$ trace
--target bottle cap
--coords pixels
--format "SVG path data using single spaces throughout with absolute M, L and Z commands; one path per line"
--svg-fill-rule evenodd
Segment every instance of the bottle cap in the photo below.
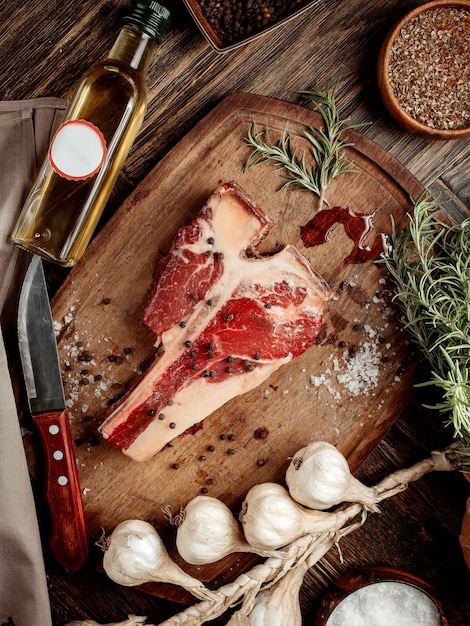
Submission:
M 169 10 L 158 2 L 153 0 L 139 0 L 135 3 L 130 15 L 123 18 L 125 23 L 135 27 L 153 38 L 160 44 L 162 40 L 171 20 L 171 15 Z

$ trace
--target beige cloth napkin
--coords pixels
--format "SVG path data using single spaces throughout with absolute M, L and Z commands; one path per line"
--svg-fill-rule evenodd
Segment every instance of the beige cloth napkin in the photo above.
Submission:
M 52 135 L 63 115 L 64 101 L 52 97 L 25 101 L 0 102 L 0 351 L 0 624 L 19 626 L 51 626 L 51 618 L 44 565 L 36 512 L 9 373 L 9 361 L 16 347 L 16 311 L 19 292 L 29 256 L 12 245 L 8 238 L 39 166 L 46 153 Z

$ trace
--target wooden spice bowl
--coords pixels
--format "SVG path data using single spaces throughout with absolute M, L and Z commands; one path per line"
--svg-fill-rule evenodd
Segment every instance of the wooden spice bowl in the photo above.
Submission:
M 424 593 L 434 604 L 437 610 L 437 615 L 440 620 L 440 626 L 451 626 L 444 613 L 443 606 L 437 598 L 434 590 L 431 585 L 415 575 L 398 568 L 386 566 L 356 568 L 341 576 L 331 588 L 324 595 L 316 617 L 315 626 L 328 626 L 328 621 L 340 603 L 356 591 L 377 583 L 389 582 L 406 584 Z
M 460 126 L 453 129 L 433 126 L 423 122 L 419 115 L 415 117 L 405 110 L 404 103 L 400 102 L 392 85 L 390 73 L 392 49 L 396 43 L 399 35 L 410 23 L 414 18 L 421 17 L 425 12 L 443 8 L 452 8 L 461 9 L 470 12 L 470 0 L 437 0 L 423 4 L 408 12 L 395 24 L 388 34 L 380 50 L 377 67 L 377 79 L 379 91 L 385 106 L 394 119 L 404 128 L 408 131 L 430 139 L 438 139 L 442 140 L 463 138 L 470 135 L 470 125 Z M 424 90 L 432 88 L 434 97 L 439 101 L 439 96 L 434 87 L 427 86 L 426 72 L 423 72 L 419 84 Z M 467 99 L 460 104 L 468 109 L 470 103 Z M 466 39 L 470 40 L 470 28 Z

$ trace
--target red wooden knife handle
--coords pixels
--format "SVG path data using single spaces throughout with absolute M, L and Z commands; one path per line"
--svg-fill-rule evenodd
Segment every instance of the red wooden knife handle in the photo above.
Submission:
M 78 473 L 70 430 L 68 411 L 64 411 L 37 413 L 32 416 L 40 434 L 46 459 L 46 478 L 45 495 L 50 510 L 52 527 L 50 545 L 57 560 L 67 569 L 71 571 L 77 571 L 86 563 L 88 556 L 88 539 Z

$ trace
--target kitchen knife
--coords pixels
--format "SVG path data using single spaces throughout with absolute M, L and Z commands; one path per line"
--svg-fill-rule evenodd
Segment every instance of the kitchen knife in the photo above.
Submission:
M 52 316 L 41 257 L 34 255 L 25 275 L 18 307 L 18 331 L 19 349 L 29 406 L 33 421 L 40 435 L 46 462 L 46 498 L 51 514 L 51 548 L 56 559 L 68 570 L 76 571 L 84 565 L 88 557 L 88 541 L 78 473 L 71 436 L 68 411 L 66 407 Z

